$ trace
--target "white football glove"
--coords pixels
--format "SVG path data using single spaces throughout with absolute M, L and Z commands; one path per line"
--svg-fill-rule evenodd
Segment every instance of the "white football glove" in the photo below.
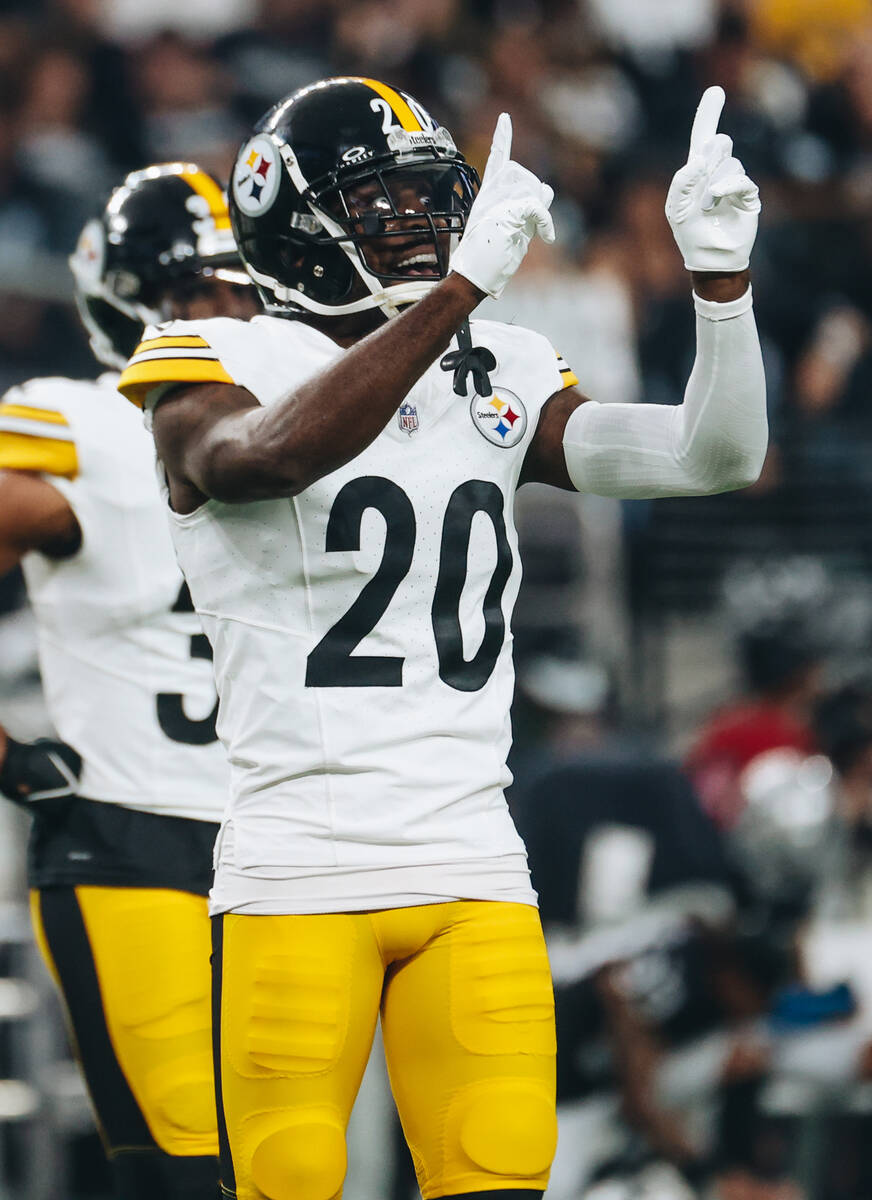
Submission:
M 553 222 L 548 210 L 553 198 L 553 190 L 529 171 L 511 159 L 512 124 L 508 113 L 502 113 L 498 119 L 481 186 L 469 212 L 463 236 L 450 258 L 450 270 L 462 275 L 481 290 L 495 298 L 499 297 L 524 258 L 531 240 L 536 233 L 547 243 L 553 243 L 555 236 Z
M 710 87 L 703 94 L 694 119 L 687 162 L 674 176 L 667 195 L 665 212 L 688 271 L 717 272 L 738 272 L 746 269 L 757 232 L 758 216 L 761 207 L 757 185 L 746 175 L 741 162 L 732 155 L 732 139 L 716 131 L 726 95 L 721 87 Z

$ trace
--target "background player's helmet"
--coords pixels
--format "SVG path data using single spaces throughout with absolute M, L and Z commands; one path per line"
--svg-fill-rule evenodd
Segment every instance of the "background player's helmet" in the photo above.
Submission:
M 409 95 L 372 79 L 336 78 L 311 85 L 286 98 L 263 117 L 237 157 L 230 189 L 230 209 L 236 243 L 269 311 L 334 315 L 378 307 L 391 317 L 400 306 L 420 299 L 447 273 L 448 258 L 463 230 L 479 181 L 448 133 Z M 367 293 L 361 297 L 354 287 L 362 279 Z
M 161 312 L 161 296 L 171 287 L 175 296 L 201 287 L 210 277 L 250 285 L 233 240 L 225 195 L 218 181 L 191 163 L 171 163 L 152 166 L 129 174 L 113 192 L 101 216 L 85 225 L 70 261 L 79 313 L 89 334 L 91 348 L 100 362 L 122 370 L 140 339 L 145 325 L 168 319 L 169 313 Z

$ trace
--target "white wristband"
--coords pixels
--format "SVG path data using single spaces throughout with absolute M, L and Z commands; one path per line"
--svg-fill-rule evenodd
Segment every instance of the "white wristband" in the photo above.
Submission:
M 725 302 L 718 302 L 707 300 L 701 297 L 694 291 L 693 296 L 696 313 L 708 320 L 717 321 L 731 319 L 738 316 L 751 309 L 753 304 L 753 294 L 750 284 L 744 294 L 733 300 Z

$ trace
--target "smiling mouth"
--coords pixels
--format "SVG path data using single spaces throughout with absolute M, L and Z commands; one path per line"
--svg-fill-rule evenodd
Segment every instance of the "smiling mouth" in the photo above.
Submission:
M 439 274 L 439 262 L 436 253 L 431 251 L 408 254 L 401 257 L 392 266 L 392 273 L 412 277 L 431 277 Z

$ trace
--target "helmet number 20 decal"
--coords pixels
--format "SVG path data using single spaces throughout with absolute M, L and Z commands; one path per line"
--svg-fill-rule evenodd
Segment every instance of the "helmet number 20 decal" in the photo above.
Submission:
M 247 216 L 259 216 L 271 207 L 279 191 L 281 167 L 277 148 L 269 138 L 261 134 L 250 139 L 241 152 L 235 165 L 232 184 L 234 198 L 239 209 Z
M 379 97 L 374 97 L 370 102 L 370 109 L 376 113 L 381 113 L 382 119 L 381 132 L 386 135 L 399 124 L 399 119 L 386 99 Z M 410 96 L 402 96 L 418 123 L 423 131 L 436 129 L 436 123 L 426 110 Z
M 393 126 L 395 115 L 386 100 L 377 97 L 372 99 L 370 103 L 371 110 L 376 113 L 381 112 L 382 116 L 382 121 L 381 132 L 387 134 Z

